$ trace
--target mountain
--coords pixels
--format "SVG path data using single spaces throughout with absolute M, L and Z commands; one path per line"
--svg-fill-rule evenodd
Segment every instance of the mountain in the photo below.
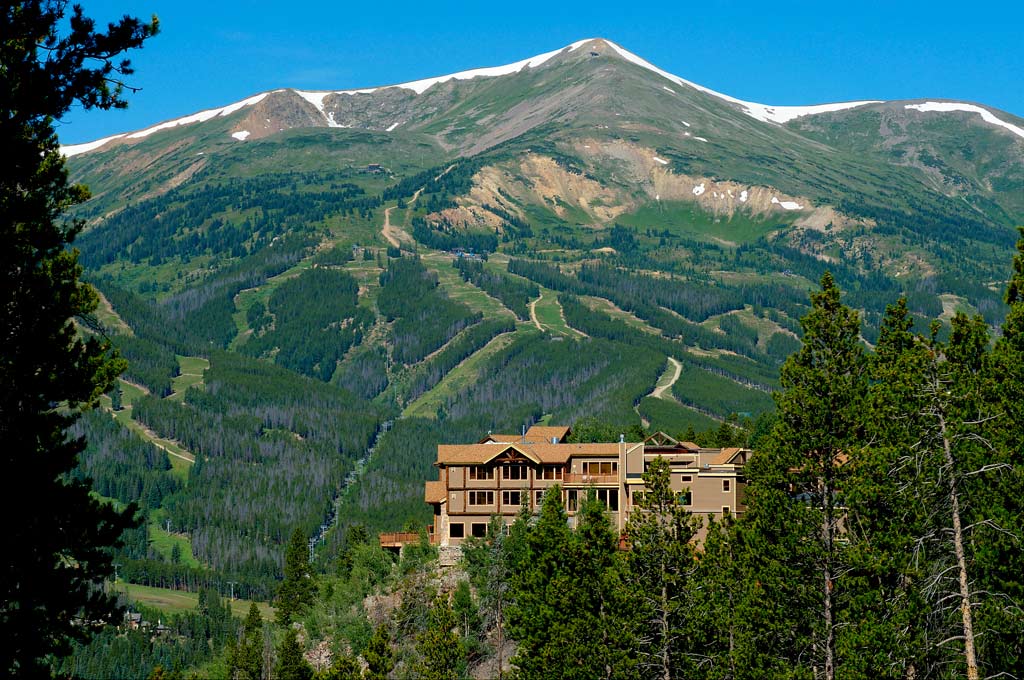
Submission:
M 1024 223 L 1024 119 L 982 105 L 936 99 L 776 107 L 734 99 L 667 73 L 609 41 L 595 38 L 512 64 L 391 86 L 332 92 L 279 89 L 211 110 L 65 150 L 73 180 L 89 184 L 94 196 L 75 213 L 88 224 L 77 242 L 88 276 L 106 296 L 99 320 L 130 361 L 121 420 L 162 446 L 177 446 L 176 471 L 188 483 L 156 505 L 187 533 L 200 562 L 258 587 L 275 572 L 280 547 L 297 524 L 311 533 L 326 518 L 392 528 L 423 515 L 420 494 L 438 441 L 474 441 L 483 430 L 514 431 L 541 419 L 566 424 L 593 415 L 621 427 L 715 430 L 733 414 L 752 419 L 771 409 L 778 366 L 797 346 L 808 291 L 830 269 L 864 319 L 863 338 L 873 343 L 885 306 L 903 294 L 920 325 L 964 309 L 997 325 L 1017 224 Z M 90 475 L 108 469 L 92 461 Z

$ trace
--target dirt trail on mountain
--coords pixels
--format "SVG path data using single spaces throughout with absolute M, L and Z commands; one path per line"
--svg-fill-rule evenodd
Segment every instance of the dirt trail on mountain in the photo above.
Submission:
M 381 232 L 383 237 L 387 240 L 390 245 L 397 248 L 401 247 L 402 242 L 407 242 L 411 241 L 411 237 L 407 233 L 391 224 L 390 219 L 390 215 L 395 206 L 385 208 L 384 215 L 384 221 Z
M 544 330 L 540 323 L 536 314 L 536 306 L 543 298 L 543 293 L 541 293 L 539 297 L 535 300 L 531 301 L 529 305 L 530 319 L 537 329 L 542 331 Z
M 664 384 L 658 384 L 654 389 L 650 395 L 655 398 L 663 399 L 670 398 L 664 396 L 666 391 L 670 390 L 680 377 L 682 368 L 682 365 L 679 361 L 672 357 L 668 357 L 668 360 L 674 368 L 674 373 L 669 381 Z

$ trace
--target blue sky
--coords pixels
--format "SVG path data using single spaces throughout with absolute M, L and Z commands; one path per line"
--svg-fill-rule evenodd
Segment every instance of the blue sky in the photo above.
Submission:
M 129 81 L 143 90 L 131 96 L 128 111 L 90 112 L 72 111 L 58 127 L 64 144 L 87 141 L 228 103 L 273 88 L 338 89 L 382 85 L 516 61 L 590 37 L 604 37 L 681 77 L 744 100 L 787 105 L 866 99 L 950 98 L 979 102 L 1024 117 L 1024 2 L 997 0 L 976 3 L 822 0 L 815 2 L 733 2 L 715 0 L 636 3 L 517 0 L 503 3 L 391 2 L 378 0 L 306 2 L 211 0 L 79 0 L 89 15 L 104 23 L 127 13 L 147 17 L 156 13 L 163 31 L 131 57 L 138 72 Z

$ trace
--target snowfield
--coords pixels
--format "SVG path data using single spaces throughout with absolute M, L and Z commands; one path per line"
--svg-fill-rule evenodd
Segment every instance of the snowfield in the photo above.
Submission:
M 926 102 L 921 104 L 911 104 L 905 105 L 905 109 L 923 112 L 961 112 L 978 113 L 985 122 L 1004 128 L 1024 139 L 1024 129 L 1001 120 L 986 109 L 979 106 L 964 103 L 952 102 Z

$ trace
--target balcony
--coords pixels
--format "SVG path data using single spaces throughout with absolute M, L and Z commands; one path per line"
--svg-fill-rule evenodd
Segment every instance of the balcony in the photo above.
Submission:
M 405 545 L 419 543 L 421 533 L 415 532 L 386 532 L 379 535 L 380 546 L 385 549 L 399 549 Z M 436 544 L 432 526 L 427 526 L 427 535 L 428 539 L 431 544 Z
M 619 478 L 618 474 L 588 474 L 566 473 L 564 476 L 564 485 L 582 485 L 586 486 L 593 485 L 615 485 L 619 484 Z

